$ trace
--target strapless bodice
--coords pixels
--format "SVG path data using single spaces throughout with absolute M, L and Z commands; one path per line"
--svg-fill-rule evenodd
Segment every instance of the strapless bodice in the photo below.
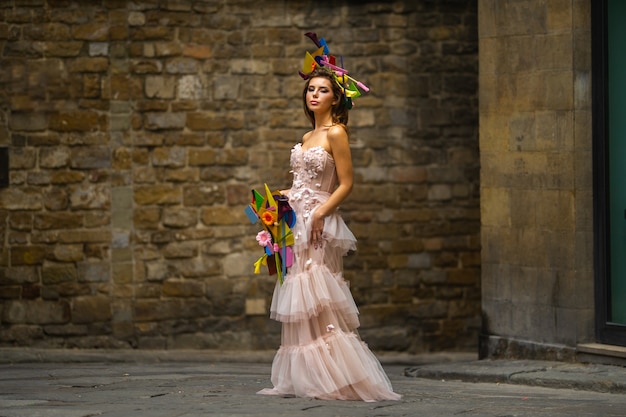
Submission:
M 337 176 L 334 159 L 325 149 L 320 146 L 316 146 L 305 150 L 300 142 L 292 148 L 290 162 L 292 170 L 293 176 L 292 192 L 302 189 L 332 193 L 336 186 L 337 182 Z

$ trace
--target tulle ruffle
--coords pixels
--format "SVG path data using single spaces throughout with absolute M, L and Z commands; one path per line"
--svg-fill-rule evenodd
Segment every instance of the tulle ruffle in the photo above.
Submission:
M 339 214 L 335 213 L 324 218 L 323 240 L 330 246 L 338 249 L 341 255 L 345 255 L 350 251 L 356 251 L 356 239 L 355 237 Z M 307 219 L 303 219 L 297 216 L 296 225 L 293 232 L 296 234 L 294 249 L 299 249 L 306 248 L 309 244 L 311 233 L 312 215 Z
M 257 394 L 308 397 L 331 400 L 359 400 L 366 401 L 399 400 L 401 396 L 393 392 L 391 385 L 382 367 L 366 345 L 353 333 L 346 333 L 340 330 L 333 330 L 330 334 L 304 346 L 283 346 L 277 352 L 272 367 L 272 382 L 275 388 L 261 390 Z
M 339 315 L 344 317 L 347 324 L 351 329 L 359 327 L 358 316 L 358 310 L 349 289 L 348 283 L 343 278 L 341 273 L 333 273 L 324 265 L 316 265 L 312 262 L 301 272 L 288 274 L 283 284 L 277 283 L 275 289 L 270 310 L 270 317 L 281 322 L 295 322 L 309 319 L 314 316 L 318 316 L 325 307 L 335 311 Z

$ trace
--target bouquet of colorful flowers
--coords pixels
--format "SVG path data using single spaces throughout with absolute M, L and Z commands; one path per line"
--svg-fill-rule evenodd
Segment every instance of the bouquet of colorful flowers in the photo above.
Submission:
M 294 238 L 291 229 L 296 223 L 296 215 L 288 202 L 288 198 L 277 192 L 271 193 L 266 183 L 265 186 L 265 197 L 256 190 L 252 190 L 252 201 L 244 210 L 251 223 L 255 225 L 260 219 L 264 229 L 257 234 L 256 239 L 260 246 L 264 247 L 264 253 L 254 264 L 254 274 L 260 273 L 261 265 L 267 265 L 270 276 L 276 274 L 282 286 L 288 268 L 293 264 L 293 250 Z

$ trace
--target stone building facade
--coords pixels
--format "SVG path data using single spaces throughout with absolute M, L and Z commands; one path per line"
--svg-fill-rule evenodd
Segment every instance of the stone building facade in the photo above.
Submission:
M 316 30 L 355 75 L 371 87 L 371 93 L 359 99 L 350 116 L 356 187 L 341 211 L 359 240 L 358 251 L 345 259 L 346 275 L 361 313 L 361 333 L 373 349 L 413 352 L 476 348 L 480 326 L 480 230 L 479 207 L 477 2 L 473 1 L 336 1 L 268 0 L 261 3 L 253 0 L 93 0 L 10 0 L 0 2 L 0 145 L 9 152 L 9 186 L 0 189 L 0 346 L 168 349 L 183 348 L 270 349 L 277 348 L 281 328 L 267 317 L 275 278 L 251 273 L 260 250 L 254 238 L 257 228 L 248 223 L 243 213 L 251 188 L 288 186 L 289 149 L 309 127 L 302 111 L 299 69 L 305 51 L 313 49 L 303 33 Z M 574 198 L 568 191 L 549 196 L 560 206 Z M 566 115 L 545 113 L 568 128 Z M 520 120 L 520 129 L 531 121 Z M 486 201 L 500 196 L 495 191 Z
M 579 346 L 595 341 L 594 272 L 594 236 L 591 77 L 591 2 L 586 0 L 562 1 L 543 0 L 515 1 L 481 0 L 479 4 L 480 116 L 482 276 L 483 334 L 481 346 L 483 356 L 536 357 L 575 359 Z

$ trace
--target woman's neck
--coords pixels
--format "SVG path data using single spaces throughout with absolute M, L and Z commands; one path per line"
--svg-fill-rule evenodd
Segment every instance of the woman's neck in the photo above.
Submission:
M 323 129 L 327 129 L 333 125 L 332 115 L 328 114 L 321 117 L 315 117 L 315 125 L 314 129 L 316 130 Z

